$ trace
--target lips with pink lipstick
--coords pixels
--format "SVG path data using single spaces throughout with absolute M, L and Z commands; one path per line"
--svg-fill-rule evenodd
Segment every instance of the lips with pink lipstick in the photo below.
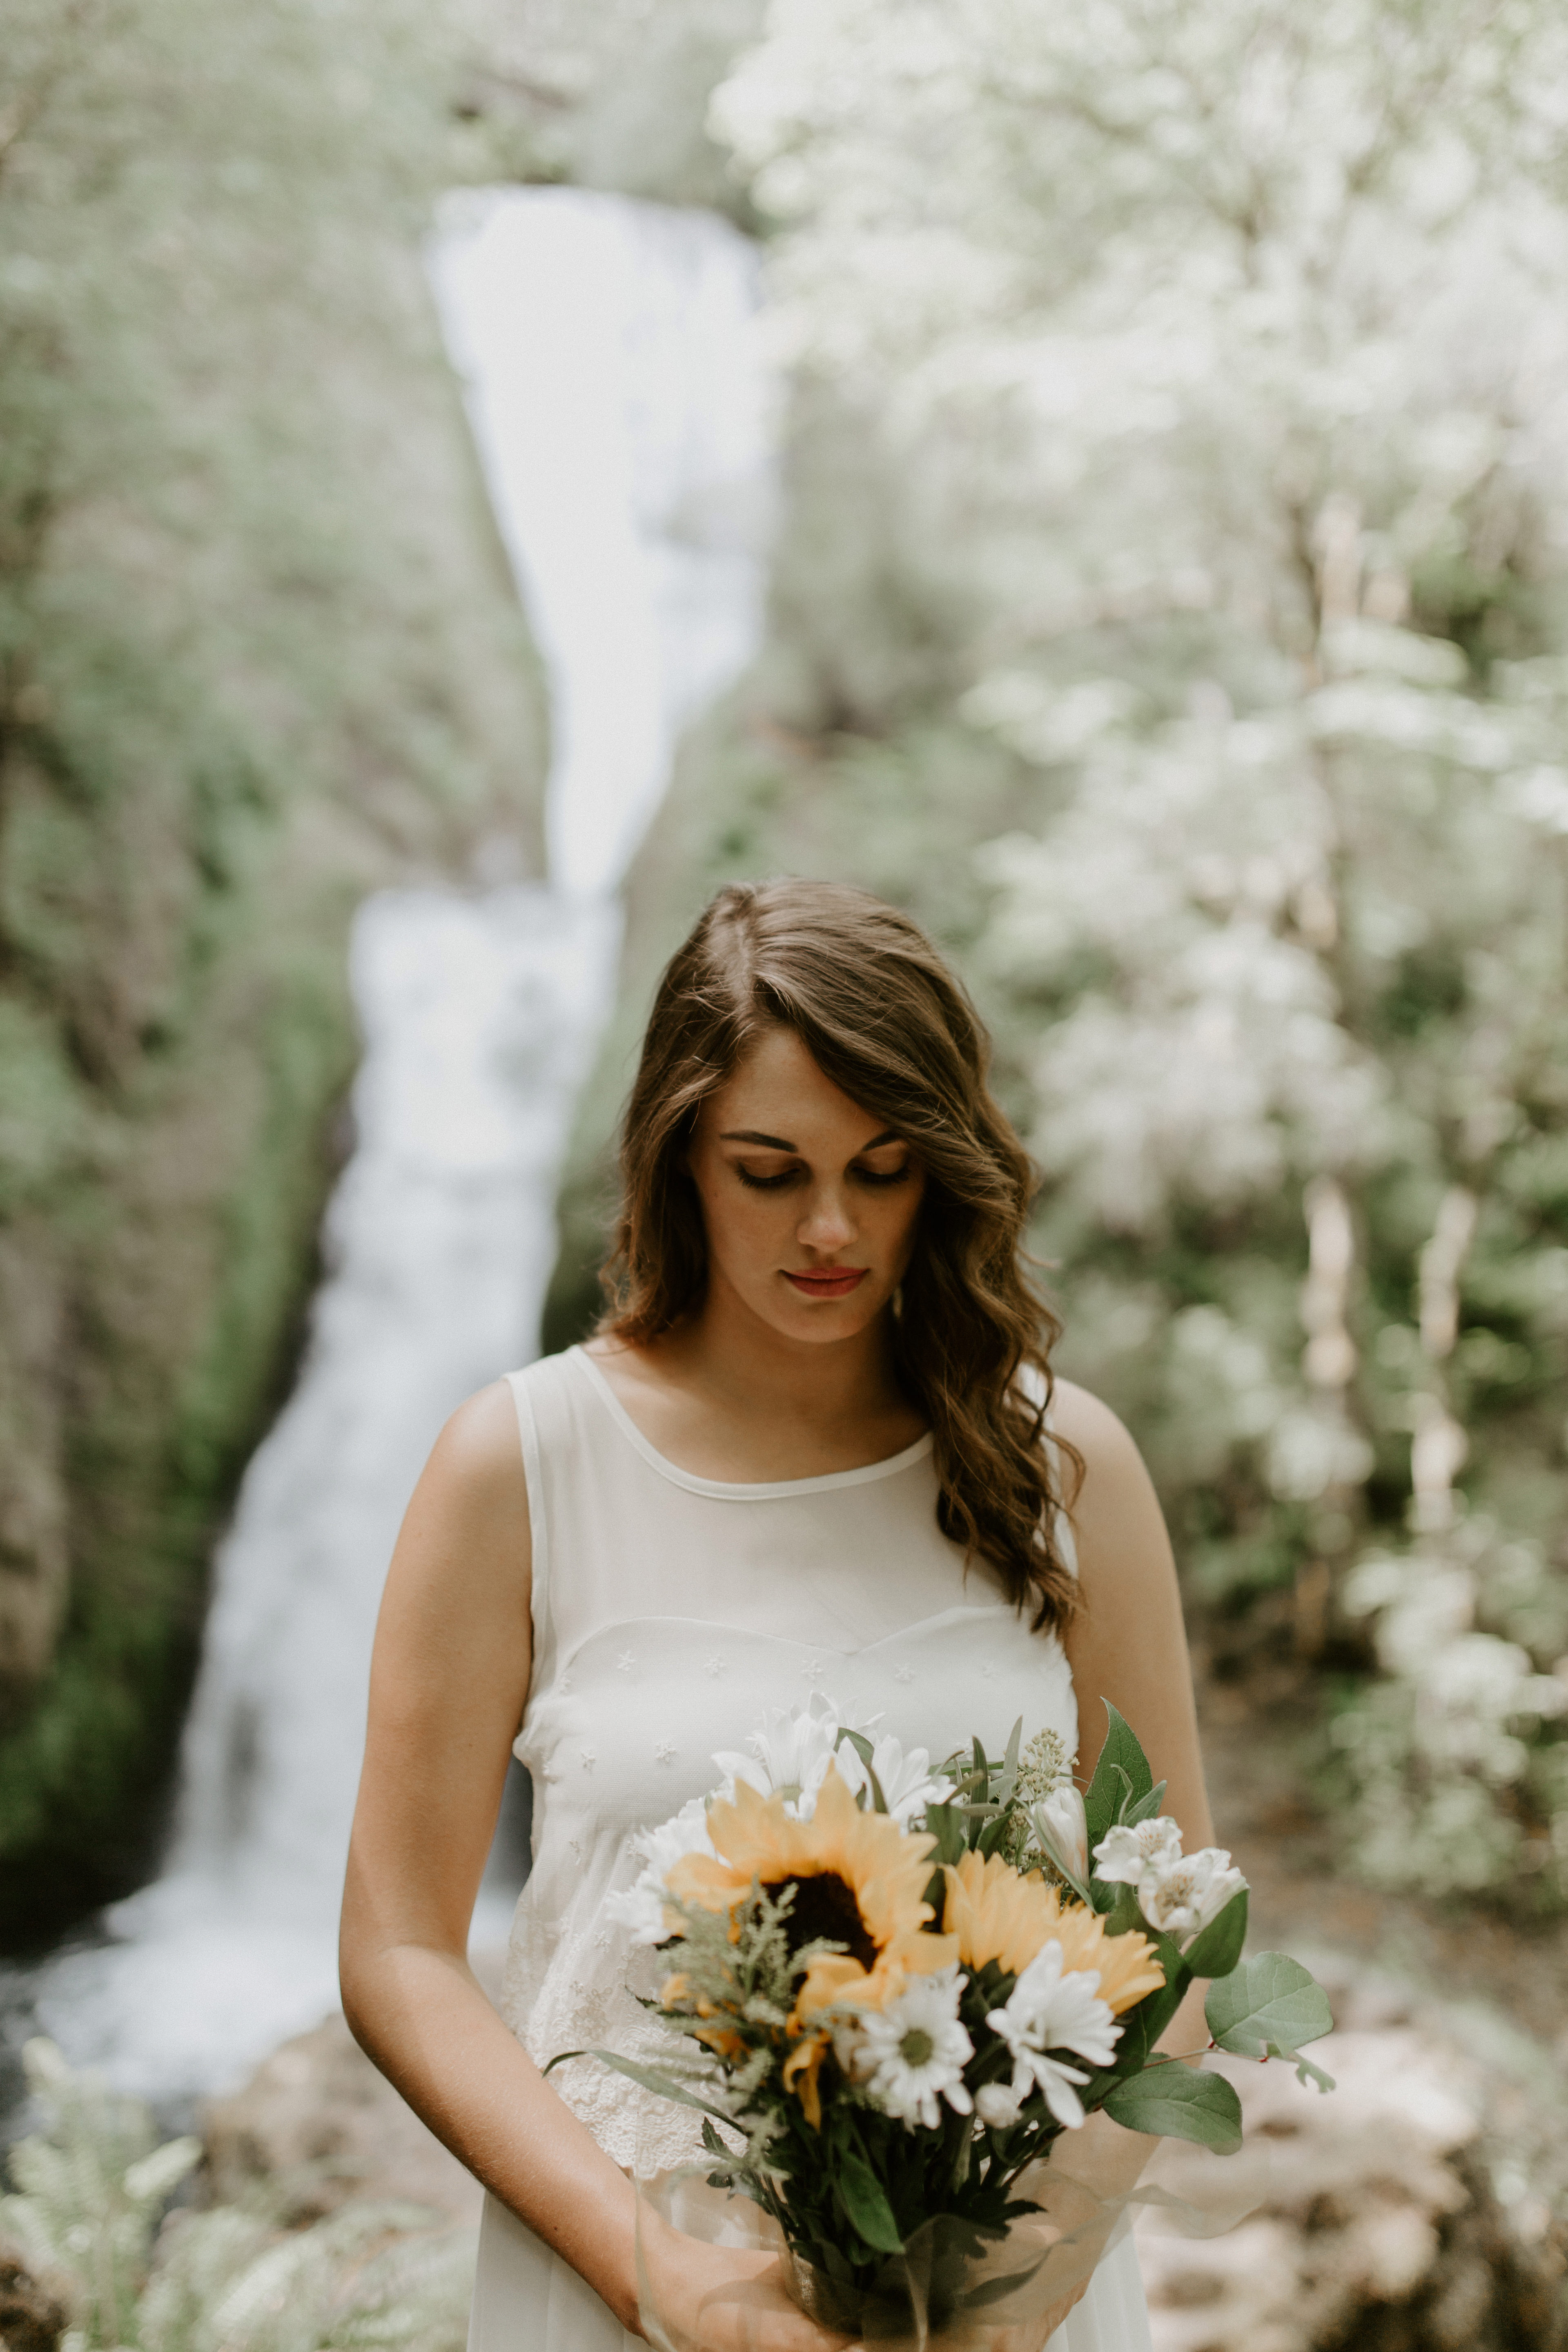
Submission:
M 805 1297 L 822 1299 L 837 1299 L 844 1297 L 858 1286 L 869 1270 L 864 1267 L 827 1267 L 819 1269 L 792 1270 L 784 1269 L 785 1277 Z

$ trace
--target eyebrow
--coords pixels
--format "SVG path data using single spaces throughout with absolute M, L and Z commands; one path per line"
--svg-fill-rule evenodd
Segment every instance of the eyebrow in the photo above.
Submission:
M 799 1148 L 790 1141 L 757 1130 L 723 1131 L 719 1139 L 738 1141 L 785 1152 L 798 1154 Z M 903 1140 L 897 1130 L 888 1129 L 860 1147 L 854 1156 L 858 1157 L 889 1143 Z

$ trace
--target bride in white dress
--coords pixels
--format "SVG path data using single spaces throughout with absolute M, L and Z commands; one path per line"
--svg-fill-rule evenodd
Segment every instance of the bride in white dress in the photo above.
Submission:
M 418 1484 L 391 1568 L 376 1643 L 366 1757 L 348 1870 L 342 1942 L 344 2010 L 362 2045 L 487 2189 L 469 2352 L 627 2352 L 639 2341 L 633 2176 L 689 2153 L 685 2117 L 589 2060 L 541 2074 L 557 2053 L 601 2043 L 634 2055 L 650 2042 L 633 1947 L 607 1903 L 640 1869 L 636 1837 L 716 1783 L 713 1751 L 741 1749 L 767 1708 L 822 1696 L 937 1758 L 982 1734 L 1056 1727 L 1088 1779 L 1111 1700 L 1137 1730 L 1191 1849 L 1210 1837 L 1174 1570 L 1156 1501 L 1133 1444 L 1105 1406 L 1048 1373 L 1054 1323 L 1026 1286 L 1018 1258 L 1030 1193 L 1026 1158 L 985 1085 L 986 1040 L 957 982 L 905 916 L 840 886 L 790 882 L 721 891 L 662 978 L 624 1128 L 622 1205 L 610 1308 L 595 1339 L 484 1390 L 452 1416 Z M 658 2287 L 660 2309 L 694 2352 L 833 2352 L 840 2345 L 789 2300 L 770 2254 L 691 2246 Z M 534 1784 L 533 1866 L 514 1921 L 499 2018 L 466 1965 L 468 1927 L 513 1747 Z M 1130 2239 L 1011 2351 L 1149 2352 L 1148 2321 Z M 1132 2186 L 1151 2146 L 1098 2115 L 1075 2136 L 1073 2171 L 1110 2194 Z M 1201 1988 L 1163 2039 L 1191 2050 Z

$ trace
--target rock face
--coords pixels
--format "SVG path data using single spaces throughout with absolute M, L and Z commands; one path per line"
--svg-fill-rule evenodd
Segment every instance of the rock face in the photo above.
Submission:
M 64 2303 L 26 2267 L 19 2252 L 0 2240 L 0 2346 L 7 2352 L 54 2352 L 70 2315 Z
M 482 2199 L 479 2184 L 423 2125 L 355 2043 L 342 2017 L 335 2016 L 273 2053 L 239 2093 L 210 2105 L 203 2119 L 211 2202 L 241 2202 L 263 2182 L 268 2183 L 290 2226 L 315 2221 L 353 2199 L 387 2200 L 436 2208 L 464 2222 L 477 2222 Z
M 1497 2132 L 1508 2124 L 1494 2080 L 1458 2043 L 1424 2020 L 1396 2018 L 1399 2005 L 1373 1986 L 1341 1987 L 1335 2011 L 1348 2022 L 1314 2053 L 1337 2082 L 1331 2095 L 1301 2086 L 1288 2065 L 1221 2062 L 1241 2095 L 1247 2140 L 1235 2165 L 1249 2168 L 1241 2188 L 1258 2198 L 1255 2212 L 1226 2233 L 1205 2241 L 1174 2234 L 1157 2210 L 1141 2219 L 1138 2234 L 1156 2352 L 1555 2352 L 1568 2342 L 1568 2318 L 1562 2306 L 1563 2247 L 1555 2242 L 1548 2204 L 1497 2164 Z M 1201 2205 L 1217 2192 L 1215 2158 L 1167 2142 L 1154 2168 L 1162 2186 Z M 1396 2017 L 1374 2022 L 1380 2006 Z

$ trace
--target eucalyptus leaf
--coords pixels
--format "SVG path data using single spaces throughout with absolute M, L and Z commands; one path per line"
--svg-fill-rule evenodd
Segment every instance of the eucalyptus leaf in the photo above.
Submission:
M 1289 2053 L 1332 2031 L 1333 2020 L 1326 1993 L 1300 1963 L 1283 1953 L 1267 1952 L 1241 1964 L 1234 1972 L 1212 1983 L 1205 2002 L 1205 2015 L 1214 2042 L 1229 2052 L 1256 2058 Z
M 1294 2065 L 1298 2079 L 1304 2085 L 1310 2081 L 1315 2084 L 1321 2092 L 1325 2094 L 1337 2088 L 1335 2079 L 1298 2050 L 1286 2051 L 1271 2045 L 1270 2054 Z
M 1116 2088 L 1105 2101 L 1105 2111 L 1126 2128 L 1151 2135 L 1194 2141 L 1222 2155 L 1233 2154 L 1242 2144 L 1241 2108 L 1235 2087 L 1220 2074 L 1195 2071 L 1175 2061 L 1156 2062 Z

